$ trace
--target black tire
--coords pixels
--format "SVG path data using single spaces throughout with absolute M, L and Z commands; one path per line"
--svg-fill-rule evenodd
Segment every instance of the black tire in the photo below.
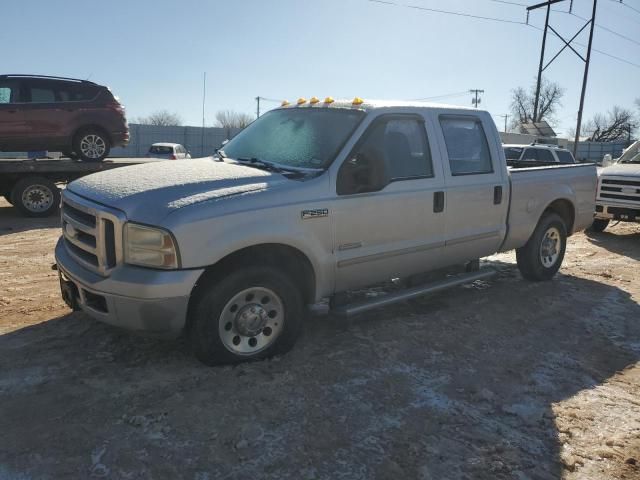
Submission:
M 589 229 L 590 231 L 597 232 L 602 232 L 606 229 L 610 222 L 610 220 L 608 219 L 594 219 L 593 223 L 592 224 Z
M 109 137 L 105 132 L 99 129 L 89 128 L 81 131 L 74 137 L 73 144 L 73 150 L 80 159 L 86 162 L 99 162 L 105 159 L 110 152 L 111 144 Z
M 194 294 L 194 303 L 190 311 L 188 337 L 195 356 L 202 362 L 208 365 L 231 364 L 246 361 L 258 360 L 285 353 L 292 348 L 302 329 L 304 308 L 301 292 L 287 276 L 272 267 L 257 266 L 255 267 L 244 267 L 218 280 L 205 281 Z M 243 332 L 243 312 L 253 318 L 251 326 L 256 329 L 251 333 Z M 244 292 L 261 292 L 254 298 Z M 231 349 L 247 349 L 247 352 L 240 353 Z M 262 295 L 265 290 L 275 295 L 274 299 L 268 294 Z M 252 309 L 255 305 L 258 314 Z M 255 353 L 250 352 L 252 348 L 256 349 Z M 266 343 L 261 347 L 258 342 Z
M 555 213 L 549 213 L 543 215 L 527 243 L 522 247 L 516 250 L 517 265 L 523 277 L 528 280 L 537 281 L 550 280 L 558 271 L 562 263 L 566 249 L 567 229 L 563 219 Z M 553 250 L 542 251 L 547 246 Z M 554 244 L 553 237 L 558 237 Z M 543 240 L 548 242 L 543 247 Z M 543 255 L 548 252 L 551 255 Z M 548 232 L 552 232 L 550 237 Z
M 58 210 L 60 203 L 60 192 L 55 183 L 44 177 L 33 176 L 21 179 L 15 185 L 11 194 L 11 203 L 21 211 L 25 215 L 31 217 L 44 217 L 52 215 Z

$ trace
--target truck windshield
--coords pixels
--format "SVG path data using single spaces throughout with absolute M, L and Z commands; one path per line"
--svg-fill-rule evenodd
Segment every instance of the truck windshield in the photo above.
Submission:
M 329 165 L 365 115 L 363 111 L 344 109 L 312 108 L 297 108 L 295 109 L 279 109 L 267 113 L 251 124 L 224 146 L 224 154 L 231 159 L 253 159 L 296 168 L 324 169 Z

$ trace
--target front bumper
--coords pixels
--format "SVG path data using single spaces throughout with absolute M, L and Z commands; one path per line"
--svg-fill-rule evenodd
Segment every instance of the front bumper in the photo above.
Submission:
M 604 203 L 597 200 L 596 207 L 595 218 L 604 220 L 606 219 L 633 222 L 640 222 L 640 206 L 634 206 L 618 203 Z
M 81 310 L 99 321 L 127 329 L 174 337 L 179 335 L 184 328 L 186 322 L 189 299 L 196 282 L 204 269 L 164 271 L 149 269 L 126 265 L 121 265 L 112 271 L 108 278 L 89 271 L 79 264 L 69 255 L 61 237 L 56 246 L 55 256 L 60 276 L 61 290 L 65 300 L 72 308 Z

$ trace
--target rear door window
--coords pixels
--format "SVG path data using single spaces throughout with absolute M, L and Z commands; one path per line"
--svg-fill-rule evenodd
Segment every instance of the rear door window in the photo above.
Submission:
M 556 161 L 551 152 L 551 151 L 544 149 L 538 149 L 537 151 L 538 157 L 541 162 L 548 163 L 556 163 Z
M 563 150 L 556 150 L 556 154 L 558 158 L 560 163 L 567 164 L 571 164 L 575 163 L 574 157 L 573 156 L 569 151 Z
M 56 101 L 55 91 L 52 85 L 44 82 L 39 82 L 37 83 L 30 83 L 28 89 L 29 93 L 28 97 L 31 103 L 51 103 Z
M 470 116 L 445 116 L 440 116 L 440 122 L 443 133 L 448 154 L 450 168 L 452 176 L 483 174 L 493 173 L 492 161 L 485 133 L 479 118 Z
M 537 161 L 539 160 L 538 155 L 538 150 L 531 148 L 526 148 L 522 158 L 523 161 Z

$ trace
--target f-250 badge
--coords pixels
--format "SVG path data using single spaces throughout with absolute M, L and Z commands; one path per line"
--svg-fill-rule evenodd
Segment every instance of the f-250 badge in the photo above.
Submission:
M 328 209 L 311 209 L 309 210 L 302 210 L 301 215 L 302 219 L 311 219 L 316 218 L 327 217 L 328 215 Z

